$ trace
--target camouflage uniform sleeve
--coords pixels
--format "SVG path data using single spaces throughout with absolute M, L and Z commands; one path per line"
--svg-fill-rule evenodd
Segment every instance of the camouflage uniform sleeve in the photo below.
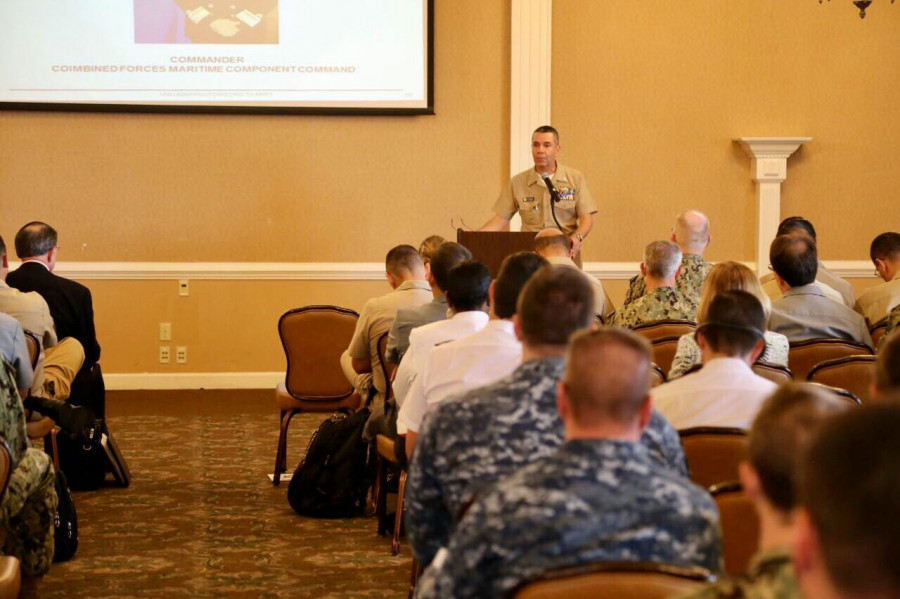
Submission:
M 427 417 L 417 440 L 409 468 L 405 500 L 407 510 L 405 523 L 407 527 L 410 544 L 417 559 L 423 567 L 431 562 L 435 554 L 446 542 L 449 537 L 453 519 L 443 500 L 443 492 L 435 461 L 438 429 L 434 424 L 441 412 L 435 411 Z
M 630 279 L 623 306 L 627 305 L 633 301 L 644 295 L 646 290 L 644 278 L 640 273 Z
M 654 409 L 651 413 L 650 420 L 641 437 L 641 442 L 648 450 L 650 457 L 663 466 L 670 470 L 678 473 L 687 479 L 689 475 L 686 460 L 678 433 L 675 429 L 661 413 Z
M 675 355 L 669 372 L 666 379 L 670 381 L 684 375 L 694 366 L 701 363 L 702 356 L 693 334 L 685 334 L 680 337 Z
M 889 318 L 887 327 L 882 337 L 879 341 L 879 345 L 878 349 L 882 348 L 886 342 L 886 339 L 895 331 L 900 327 L 900 304 L 892 309 Z

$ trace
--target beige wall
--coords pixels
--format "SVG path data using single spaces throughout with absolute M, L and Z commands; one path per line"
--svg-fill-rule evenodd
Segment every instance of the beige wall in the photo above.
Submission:
M 559 0 L 553 3 L 553 121 L 561 131 L 566 160 L 586 172 L 591 189 L 606 214 L 615 215 L 601 235 L 593 235 L 586 249 L 587 260 L 637 260 L 648 237 L 667 235 L 673 216 L 683 208 L 696 207 L 709 213 L 713 224 L 712 258 L 753 260 L 756 221 L 754 190 L 746 154 L 730 140 L 742 136 L 812 136 L 814 140 L 788 161 L 788 178 L 783 189 L 782 215 L 801 214 L 813 220 L 819 230 L 821 255 L 830 260 L 867 260 L 869 240 L 884 230 L 900 230 L 900 168 L 896 160 L 900 146 L 900 114 L 895 105 L 900 92 L 900 8 L 876 1 L 863 21 L 849 2 L 762 0 L 727 2 L 712 0 L 598 2 L 591 0 Z
M 0 232 L 9 243 L 19 225 L 31 219 L 49 220 L 60 229 L 63 261 L 248 261 L 303 262 L 377 261 L 397 242 L 415 243 L 432 231 L 452 236 L 451 217 L 479 226 L 509 172 L 509 2 L 436 2 L 435 117 L 353 117 L 0 113 Z M 647 240 L 667 233 L 673 214 L 690 205 L 707 211 L 713 219 L 712 259 L 752 259 L 755 212 L 748 158 L 730 140 L 741 135 L 810 135 L 816 139 L 790 160 L 783 211 L 808 215 L 820 229 L 822 255 L 831 260 L 865 260 L 868 240 L 883 229 L 900 229 L 896 209 L 900 116 L 892 104 L 900 91 L 898 40 L 900 8 L 877 4 L 862 23 L 846 5 L 768 0 L 734 3 L 694 0 L 672 3 L 655 0 L 627 4 L 581 0 L 554 1 L 553 122 L 562 130 L 565 161 L 584 170 L 604 212 L 586 246 L 587 261 L 636 261 Z M 328 302 L 360 309 L 366 298 L 388 290 L 382 282 L 192 281 L 190 297 L 178 297 L 175 281 L 86 281 L 93 291 L 106 372 L 192 372 L 277 371 L 285 367 L 276 331 L 277 316 L 289 307 Z M 188 365 L 158 364 L 158 322 L 173 323 L 173 345 L 188 345 Z M 614 302 L 622 304 L 625 281 L 607 283 Z

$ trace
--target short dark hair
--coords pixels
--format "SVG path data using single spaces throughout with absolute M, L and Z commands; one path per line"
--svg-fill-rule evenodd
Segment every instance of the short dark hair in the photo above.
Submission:
M 792 216 L 782 220 L 776 232 L 776 236 L 794 234 L 799 232 L 807 235 L 815 241 L 817 239 L 816 230 L 810 221 L 800 216 Z
M 750 429 L 748 452 L 749 461 L 758 476 L 764 495 L 774 507 L 784 512 L 790 512 L 797 503 L 797 486 L 796 474 L 797 464 L 813 433 L 826 418 L 840 411 L 849 405 L 825 389 L 806 383 L 790 383 L 781 387 L 763 404 Z
M 565 372 L 563 382 L 575 420 L 585 426 L 598 425 L 610 420 L 620 424 L 629 424 L 637 417 L 648 395 L 650 384 L 649 370 L 651 361 L 650 345 L 647 340 L 627 330 L 615 328 L 579 331 L 572 335 L 568 346 Z
M 494 313 L 498 318 L 509 319 L 515 314 L 519 296 L 527 281 L 540 269 L 549 265 L 548 261 L 542 257 L 531 252 L 522 251 L 507 256 L 502 263 L 494 285 L 493 307 Z
M 895 516 L 900 496 L 900 441 L 900 405 L 889 403 L 870 403 L 847 410 L 824 423 L 815 434 L 800 464 L 800 498 L 808 513 L 822 553 L 826 570 L 836 586 L 846 593 L 870 596 L 896 596 L 900 589 L 900 543 L 900 520 Z
M 541 269 L 525 284 L 518 301 L 517 310 L 524 342 L 531 345 L 551 345 L 564 346 L 574 332 L 588 327 L 594 319 L 594 293 L 590 283 L 583 273 L 574 268 L 554 268 L 549 266 Z
M 387 272 L 396 275 L 402 270 L 412 272 L 423 267 L 422 259 L 414 247 L 407 244 L 403 244 L 394 247 L 388 252 L 385 262 Z
M 798 287 L 813 283 L 816 278 L 818 266 L 818 256 L 815 241 L 807 235 L 798 234 L 780 235 L 774 239 L 770 248 L 770 260 L 773 270 L 791 287 Z
M 900 328 L 890 334 L 884 341 L 879 349 L 876 363 L 875 384 L 879 392 L 886 393 L 895 390 L 900 390 Z
M 475 260 L 466 260 L 452 267 L 449 272 L 446 292 L 448 304 L 457 312 L 473 311 L 481 308 L 488 301 L 491 278 L 489 270 L 483 263 Z
M 729 290 L 716 295 L 710 302 L 706 312 L 706 319 L 699 324 L 696 334 L 702 336 L 713 351 L 731 356 L 743 356 L 752 351 L 757 342 L 762 339 L 766 328 L 766 317 L 760 301 L 752 294 L 742 290 Z
M 436 284 L 441 291 L 446 291 L 448 283 L 448 274 L 453 267 L 467 260 L 472 260 L 472 253 L 464 246 L 455 242 L 444 242 L 434 251 L 431 257 L 430 268 Z
M 559 145 L 559 134 L 557 130 L 553 127 L 549 125 L 543 125 L 534 130 L 532 137 L 536 134 L 541 133 L 553 133 L 556 145 Z
M 17 256 L 21 259 L 45 255 L 52 249 L 57 246 L 58 240 L 58 236 L 56 230 L 49 225 L 39 221 L 32 221 L 21 228 L 17 233 L 14 242 Z
M 541 237 L 536 236 L 533 242 L 533 251 L 538 253 L 547 249 L 554 247 L 567 252 L 571 249 L 572 244 L 570 239 L 561 233 L 558 235 L 548 235 Z
M 886 232 L 877 236 L 872 242 L 870 248 L 870 257 L 873 262 L 877 259 L 887 259 L 894 260 L 900 258 L 900 233 L 892 232 Z

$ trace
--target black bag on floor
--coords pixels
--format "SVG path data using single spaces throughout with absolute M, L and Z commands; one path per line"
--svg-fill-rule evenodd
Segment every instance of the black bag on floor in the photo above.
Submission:
M 103 422 L 98 420 L 90 440 L 74 439 L 62 430 L 57 436 L 60 468 L 65 474 L 71 489 L 79 491 L 95 490 L 101 486 L 105 479 L 107 468 L 106 454 L 100 440 L 100 432 Z
M 53 562 L 67 561 L 73 557 L 78 547 L 78 530 L 76 510 L 74 500 L 68 486 L 64 472 L 57 472 L 55 478 L 55 486 L 58 499 L 58 504 L 54 518 L 54 527 L 55 531 L 54 542 L 55 548 Z
M 131 475 L 130 469 L 115 440 L 111 433 L 102 433 L 100 441 L 105 453 L 107 470 L 112 473 L 114 481 L 118 486 L 127 487 L 130 485 Z
M 288 500 L 292 508 L 301 515 L 322 518 L 350 517 L 361 511 L 365 504 L 366 495 L 371 482 L 371 476 L 366 463 L 368 445 L 362 440 L 362 432 L 369 414 L 368 408 L 350 415 L 337 413 L 320 425 L 310 439 L 305 456 L 294 472 L 288 487 Z

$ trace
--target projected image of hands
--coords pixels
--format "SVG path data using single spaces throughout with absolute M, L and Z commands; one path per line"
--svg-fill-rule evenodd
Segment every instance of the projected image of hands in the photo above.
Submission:
M 279 43 L 278 14 L 278 0 L 232 0 L 228 1 L 172 0 L 134 0 L 134 12 L 135 42 L 153 44 L 273 44 Z

